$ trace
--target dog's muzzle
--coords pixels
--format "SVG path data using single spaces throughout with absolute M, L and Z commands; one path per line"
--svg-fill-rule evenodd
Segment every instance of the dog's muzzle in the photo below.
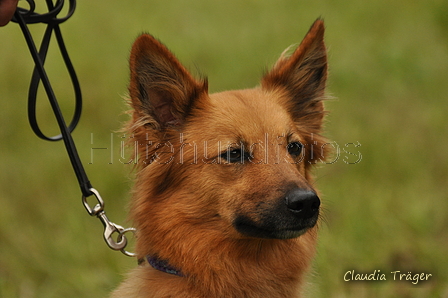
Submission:
M 293 188 L 280 198 L 276 200 L 274 206 L 268 208 L 263 207 L 248 214 L 241 214 L 236 217 L 233 224 L 236 230 L 242 234 L 250 237 L 274 239 L 289 239 L 298 237 L 302 235 L 311 228 L 316 225 L 319 213 L 320 203 L 320 199 L 314 191 L 300 188 Z

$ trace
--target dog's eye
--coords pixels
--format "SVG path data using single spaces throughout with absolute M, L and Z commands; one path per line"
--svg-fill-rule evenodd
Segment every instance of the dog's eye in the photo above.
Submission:
M 239 148 L 231 148 L 225 152 L 222 155 L 221 153 L 221 158 L 225 159 L 226 160 L 231 163 L 244 162 L 245 156 L 243 149 Z
M 289 143 L 287 147 L 289 154 L 293 156 L 299 156 L 301 154 L 303 147 L 303 145 L 299 142 L 291 142 L 293 143 Z

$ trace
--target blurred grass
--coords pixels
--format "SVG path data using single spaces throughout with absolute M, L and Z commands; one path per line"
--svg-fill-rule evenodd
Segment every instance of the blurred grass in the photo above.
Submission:
M 95 1 L 80 1 L 74 17 L 61 26 L 82 86 L 85 102 L 83 118 L 74 135 L 90 178 L 105 200 L 109 217 L 119 223 L 125 223 L 130 180 L 129 167 L 120 162 L 120 134 L 110 134 L 119 129 L 126 117 L 121 96 L 125 94 L 128 77 L 127 61 L 130 47 L 135 37 L 143 31 L 156 35 L 194 72 L 208 75 L 211 91 L 255 86 L 266 66 L 271 65 L 287 46 L 300 42 L 311 23 L 320 15 L 327 21 L 326 41 L 330 51 L 330 70 L 329 90 L 337 99 L 326 103 L 331 112 L 327 125 L 327 135 L 339 145 L 340 155 L 336 162 L 321 167 L 316 174 L 326 207 L 325 221 L 322 225 L 318 253 L 308 291 L 308 297 L 448 297 L 448 160 L 447 156 L 448 140 L 448 1 L 388 1 L 362 2 L 351 0 L 337 3 L 333 1 L 172 1 L 110 1 L 106 4 Z M 101 239 L 102 227 L 96 219 L 89 218 L 81 205 L 79 190 L 62 145 L 41 141 L 32 134 L 26 119 L 26 96 L 33 64 L 17 24 L 11 24 L 0 31 L 0 297 L 103 297 L 118 284 L 124 272 L 135 265 L 135 260 L 110 251 Z M 349 270 L 371 273 L 375 270 L 432 273 L 431 281 L 415 285 L 404 282 L 343 282 L 343 274 Z M 70 114 L 72 93 L 56 48 L 52 46 L 47 64 L 58 95 L 64 101 L 63 110 Z M 55 132 L 53 119 L 40 93 L 39 116 L 46 131 Z M 93 164 L 90 149 L 94 147 L 107 147 L 107 150 L 93 150 Z M 35 35 L 43 33 L 39 25 L 33 25 Z M 346 152 L 363 155 L 360 162 L 350 165 L 359 157 Z

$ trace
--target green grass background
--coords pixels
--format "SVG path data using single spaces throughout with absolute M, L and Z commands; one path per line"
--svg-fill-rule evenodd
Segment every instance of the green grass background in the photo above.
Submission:
M 448 297 L 448 30 L 448 1 L 390 1 L 235 1 L 120 1 L 79 1 L 76 14 L 61 26 L 82 86 L 85 100 L 82 121 L 73 136 L 92 182 L 106 201 L 107 214 L 115 222 L 126 225 L 126 213 L 131 183 L 130 167 L 122 163 L 120 157 L 120 135 L 115 132 L 127 118 L 122 97 L 126 92 L 128 80 L 128 53 L 134 38 L 143 31 L 151 33 L 161 39 L 193 72 L 208 75 L 211 91 L 250 87 L 257 84 L 265 68 L 271 65 L 285 48 L 300 41 L 313 21 L 320 16 L 325 19 L 330 68 L 329 91 L 336 99 L 327 102 L 329 114 L 326 135 L 339 145 L 340 154 L 334 163 L 321 166 L 316 173 L 325 206 L 325 222 L 321 224 L 319 247 L 306 297 Z M 124 272 L 135 266 L 136 261 L 108 249 L 103 241 L 101 223 L 85 213 L 75 178 L 61 143 L 44 142 L 33 135 L 26 120 L 26 101 L 32 62 L 18 25 L 12 23 L 0 30 L 0 297 L 105 297 L 120 281 Z M 51 47 L 47 67 L 64 111 L 69 117 L 72 106 L 72 91 L 57 49 Z M 375 269 L 387 274 L 388 280 L 381 282 L 344 282 L 343 275 L 349 270 L 371 274 Z M 390 271 L 432 273 L 431 280 L 414 286 L 409 282 L 393 282 Z M 40 91 L 38 113 L 45 131 L 56 133 L 54 122 L 44 96 Z M 34 36 L 42 36 L 42 26 L 32 25 Z

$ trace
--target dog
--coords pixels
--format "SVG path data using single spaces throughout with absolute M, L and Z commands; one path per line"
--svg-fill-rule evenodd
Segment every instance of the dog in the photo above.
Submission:
M 317 18 L 296 50 L 290 55 L 284 53 L 272 68 L 262 77 L 260 85 L 256 88 L 208 94 L 208 80 L 195 78 L 161 42 L 147 34 L 140 35 L 133 44 L 130 57 L 130 76 L 129 93 L 132 117 L 127 129 L 137 147 L 135 157 L 137 170 L 130 212 L 137 231 L 135 250 L 140 264 L 112 294 L 113 298 L 128 298 L 141 297 L 214 298 L 218 297 L 255 298 L 300 297 L 304 282 L 304 276 L 310 267 L 316 247 L 318 220 L 320 216 L 320 199 L 314 185 L 311 169 L 318 162 L 326 159 L 326 140 L 321 134 L 325 114 L 324 105 L 327 72 L 327 56 L 324 41 L 324 21 Z

